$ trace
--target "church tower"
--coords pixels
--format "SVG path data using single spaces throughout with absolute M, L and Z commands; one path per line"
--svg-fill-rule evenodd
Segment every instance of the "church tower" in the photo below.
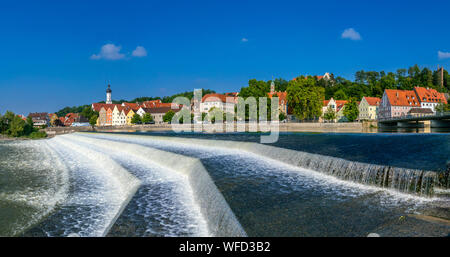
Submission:
M 112 100 L 111 97 L 112 89 L 111 91 L 110 86 L 108 83 L 108 87 L 106 91 L 106 104 L 112 104 Z
M 270 93 L 274 93 L 275 91 L 275 86 L 274 81 L 272 76 L 272 79 L 270 87 Z

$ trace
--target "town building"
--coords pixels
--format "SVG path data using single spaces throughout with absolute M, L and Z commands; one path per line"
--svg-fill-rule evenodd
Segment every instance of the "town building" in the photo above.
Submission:
M 125 110 L 130 110 L 130 108 L 125 106 L 126 107 L 119 105 L 115 105 L 113 110 L 112 113 L 112 117 L 111 122 L 113 126 L 123 126 L 127 124 L 127 117 L 125 113 Z
M 447 101 L 443 93 L 440 93 L 433 89 L 421 87 L 415 87 L 414 90 L 402 90 L 386 89 L 381 100 L 378 112 L 378 119 L 386 119 L 407 116 L 409 112 L 412 108 L 429 108 L 434 114 L 435 108 L 439 103 L 445 103 L 446 105 Z
M 125 111 L 126 117 L 126 124 L 128 125 L 132 125 L 131 121 L 135 113 L 136 115 L 136 112 L 132 109 L 127 110 L 129 111 Z
M 93 103 L 91 107 L 94 111 L 98 112 L 99 114 L 97 125 L 100 126 L 111 126 L 112 124 L 112 113 L 113 111 L 116 106 L 122 106 L 119 104 L 111 104 L 97 103 Z
M 439 92 L 435 89 L 430 88 L 418 87 L 414 87 L 414 90 L 420 103 L 422 108 L 429 108 L 434 112 L 435 112 L 435 108 L 439 103 L 443 103 L 446 104 L 447 102 L 445 95 Z
M 272 97 L 278 97 L 278 109 L 280 113 L 282 113 L 287 116 L 288 112 L 287 97 L 287 92 L 276 92 L 275 89 L 275 85 L 273 80 L 272 80 L 270 88 L 270 93 L 269 91 L 268 96 L 271 100 Z
M 323 122 L 325 113 L 327 112 L 329 107 L 334 111 L 336 115 L 336 119 L 332 121 L 337 122 L 345 121 L 346 120 L 345 116 L 343 112 L 345 105 L 349 101 L 345 100 L 335 100 L 332 98 L 329 100 L 324 100 L 323 103 L 322 111 L 322 115 L 319 120 Z
M 381 99 L 376 97 L 363 97 L 359 105 L 358 104 L 359 113 L 358 120 L 377 120 L 377 116 L 378 106 L 380 105 Z
M 208 112 L 214 107 L 226 113 L 234 113 L 234 109 L 237 101 L 237 98 L 233 96 L 228 96 L 221 94 L 214 93 L 212 94 L 207 94 L 203 96 L 200 104 L 200 112 L 206 113 Z
M 386 119 L 398 117 L 406 116 L 410 109 L 415 107 L 419 107 L 421 106 L 415 92 L 412 90 L 402 90 L 386 89 L 383 95 L 378 111 L 378 119 Z
M 160 124 L 164 123 L 163 118 L 164 115 L 171 110 L 176 113 L 180 111 L 181 109 L 182 108 L 175 109 L 165 106 L 167 107 L 163 107 L 145 108 L 141 107 L 136 113 L 142 117 L 147 113 L 151 114 L 152 117 L 155 123 L 156 124 Z
M 57 114 L 53 113 L 49 113 L 51 114 L 48 114 L 50 126 L 51 124 L 53 127 L 55 122 L 58 118 Z
M 430 108 L 421 108 L 413 107 L 415 108 L 411 108 L 408 112 L 407 115 L 411 116 L 420 117 L 429 115 L 433 115 L 434 113 L 432 109 Z
M 318 80 L 322 80 L 322 79 L 326 81 L 333 81 L 334 79 L 334 75 L 327 72 L 325 74 L 321 76 L 319 75 L 312 76 L 314 77 Z M 296 78 L 292 79 L 295 81 L 298 79 Z M 305 76 L 305 80 L 307 77 L 308 76 Z
M 30 117 L 31 117 L 33 122 L 33 126 L 48 126 L 49 124 L 49 116 L 47 112 L 43 112 L 41 113 L 31 113 L 27 116 Z

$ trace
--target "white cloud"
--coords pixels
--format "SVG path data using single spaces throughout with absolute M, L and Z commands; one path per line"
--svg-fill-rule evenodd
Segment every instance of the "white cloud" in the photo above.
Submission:
M 360 35 L 357 31 L 352 28 L 347 28 L 349 29 L 345 29 L 341 36 L 344 39 L 357 40 L 361 40 L 361 36 Z
M 243 38 L 242 37 L 241 42 L 248 42 L 248 39 L 247 38 Z
M 141 46 L 137 46 L 135 50 L 132 52 L 132 56 L 139 57 L 143 57 L 147 56 L 147 52 L 145 48 Z
M 123 59 L 125 58 L 125 54 L 120 53 L 121 47 L 122 46 L 117 46 L 113 44 L 106 44 L 102 46 L 99 54 L 93 54 L 90 59 L 97 60 L 103 59 L 108 60 L 116 60 Z
M 446 59 L 450 58 L 450 52 L 446 52 L 438 51 L 438 55 L 439 59 Z

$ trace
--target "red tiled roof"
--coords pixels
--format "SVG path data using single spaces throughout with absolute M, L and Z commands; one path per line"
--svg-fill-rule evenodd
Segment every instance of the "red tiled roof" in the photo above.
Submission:
M 413 107 L 415 108 L 411 108 L 408 112 L 410 114 L 433 114 L 433 111 L 429 108 L 425 108 Z
M 412 90 L 402 90 L 386 89 L 385 92 L 391 105 L 394 106 L 420 106 L 416 93 Z
M 173 109 L 170 107 L 155 107 L 153 108 L 141 108 L 143 109 L 145 113 L 164 113 L 164 114 L 168 112 L 170 110 L 174 111 L 172 112 L 177 112 L 181 110 L 182 109 Z
M 416 93 L 420 102 L 439 103 L 441 102 L 446 104 L 448 102 L 447 101 L 444 94 L 437 91 L 437 90 L 430 88 L 418 87 L 414 87 L 414 90 Z
M 232 96 L 237 97 L 239 94 L 239 92 L 231 92 L 223 94 L 227 96 Z
M 337 110 L 335 111 L 339 112 L 344 106 L 344 105 L 348 103 L 348 101 L 346 100 L 335 100 L 337 107 L 336 105 Z
M 379 106 L 379 105 L 381 101 L 381 99 L 376 97 L 362 97 L 365 98 L 369 105 L 374 106 Z
M 119 104 L 111 104 L 97 103 L 93 103 L 92 106 L 93 110 L 98 112 L 100 111 L 102 107 L 104 107 L 106 111 L 108 108 L 112 108 L 110 109 L 113 110 L 115 106 L 122 106 Z
M 202 102 L 215 102 L 220 101 L 224 103 L 227 102 L 226 98 L 232 98 L 234 97 L 228 96 L 221 94 L 213 93 L 215 94 L 207 94 L 202 98 Z M 231 102 L 235 102 L 233 98 L 233 101 Z
M 160 99 L 156 99 L 158 100 L 145 101 L 142 103 L 140 107 L 149 108 L 155 107 L 157 104 L 161 104 L 161 100 Z
M 123 105 L 132 109 L 135 111 L 136 111 L 140 108 L 138 103 L 130 103 L 124 102 Z
M 279 102 L 280 104 L 283 100 L 283 103 L 286 103 L 287 93 L 288 92 L 275 92 L 271 93 L 268 93 L 268 97 L 271 98 L 275 95 L 275 96 L 279 98 Z

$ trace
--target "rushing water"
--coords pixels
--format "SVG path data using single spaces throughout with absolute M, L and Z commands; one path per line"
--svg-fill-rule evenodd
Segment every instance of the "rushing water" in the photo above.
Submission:
M 438 188 L 445 193 L 432 197 L 417 196 L 396 186 L 384 188 L 369 181 L 344 177 L 311 164 L 310 156 L 297 151 L 304 151 L 343 158 L 345 150 L 359 152 L 341 161 L 345 163 L 355 161 L 362 162 L 371 158 L 363 145 L 371 145 L 373 150 L 394 144 L 386 151 L 396 156 L 398 146 L 392 142 L 410 144 L 405 135 L 375 137 L 355 135 L 282 134 L 276 148 L 247 148 L 240 141 L 256 142 L 260 135 L 250 134 L 182 134 L 182 138 L 169 133 L 133 133 L 140 135 L 103 133 L 79 133 L 46 140 L 0 143 L 0 235 L 53 236 L 202 236 L 228 235 L 271 236 L 364 236 L 374 231 L 384 236 L 445 236 L 449 234 L 450 202 L 446 188 Z M 423 145 L 422 150 L 417 149 L 408 156 L 410 163 L 399 167 L 438 170 L 449 161 L 448 137 L 441 135 L 429 135 L 422 138 L 411 137 L 412 141 L 420 139 Z M 403 169 L 398 169 L 407 181 L 420 176 Z M 448 219 L 436 223 L 420 217 L 424 214 Z M 417 157 L 429 153 L 440 165 L 433 164 Z M 357 174 L 377 177 L 364 168 Z M 198 159 L 202 162 L 185 162 L 184 156 Z M 227 140 L 221 141 L 195 141 L 195 138 Z M 381 164 L 383 157 L 374 157 L 375 161 L 365 162 Z M 384 165 L 393 165 L 397 161 L 389 157 Z M 428 151 L 430 146 L 438 146 L 438 150 Z M 179 173 L 180 169 L 198 173 Z M 315 149 L 309 139 L 317 145 Z M 298 159 L 300 155 L 309 157 Z M 434 182 L 426 186 L 434 187 Z M 324 156 L 323 160 L 333 158 Z M 289 158 L 285 153 L 293 154 Z
M 358 133 L 280 133 L 278 142 L 269 145 L 283 148 L 341 158 L 353 161 L 406 168 L 432 170 L 444 170 L 450 161 L 450 134 L 413 134 L 391 133 L 376 134 Z M 204 133 L 181 133 L 179 134 L 171 132 L 134 132 L 124 134 L 133 134 L 172 137 L 195 138 L 234 141 L 256 142 L 259 143 L 261 134 L 257 133 L 216 133 L 212 134 Z

